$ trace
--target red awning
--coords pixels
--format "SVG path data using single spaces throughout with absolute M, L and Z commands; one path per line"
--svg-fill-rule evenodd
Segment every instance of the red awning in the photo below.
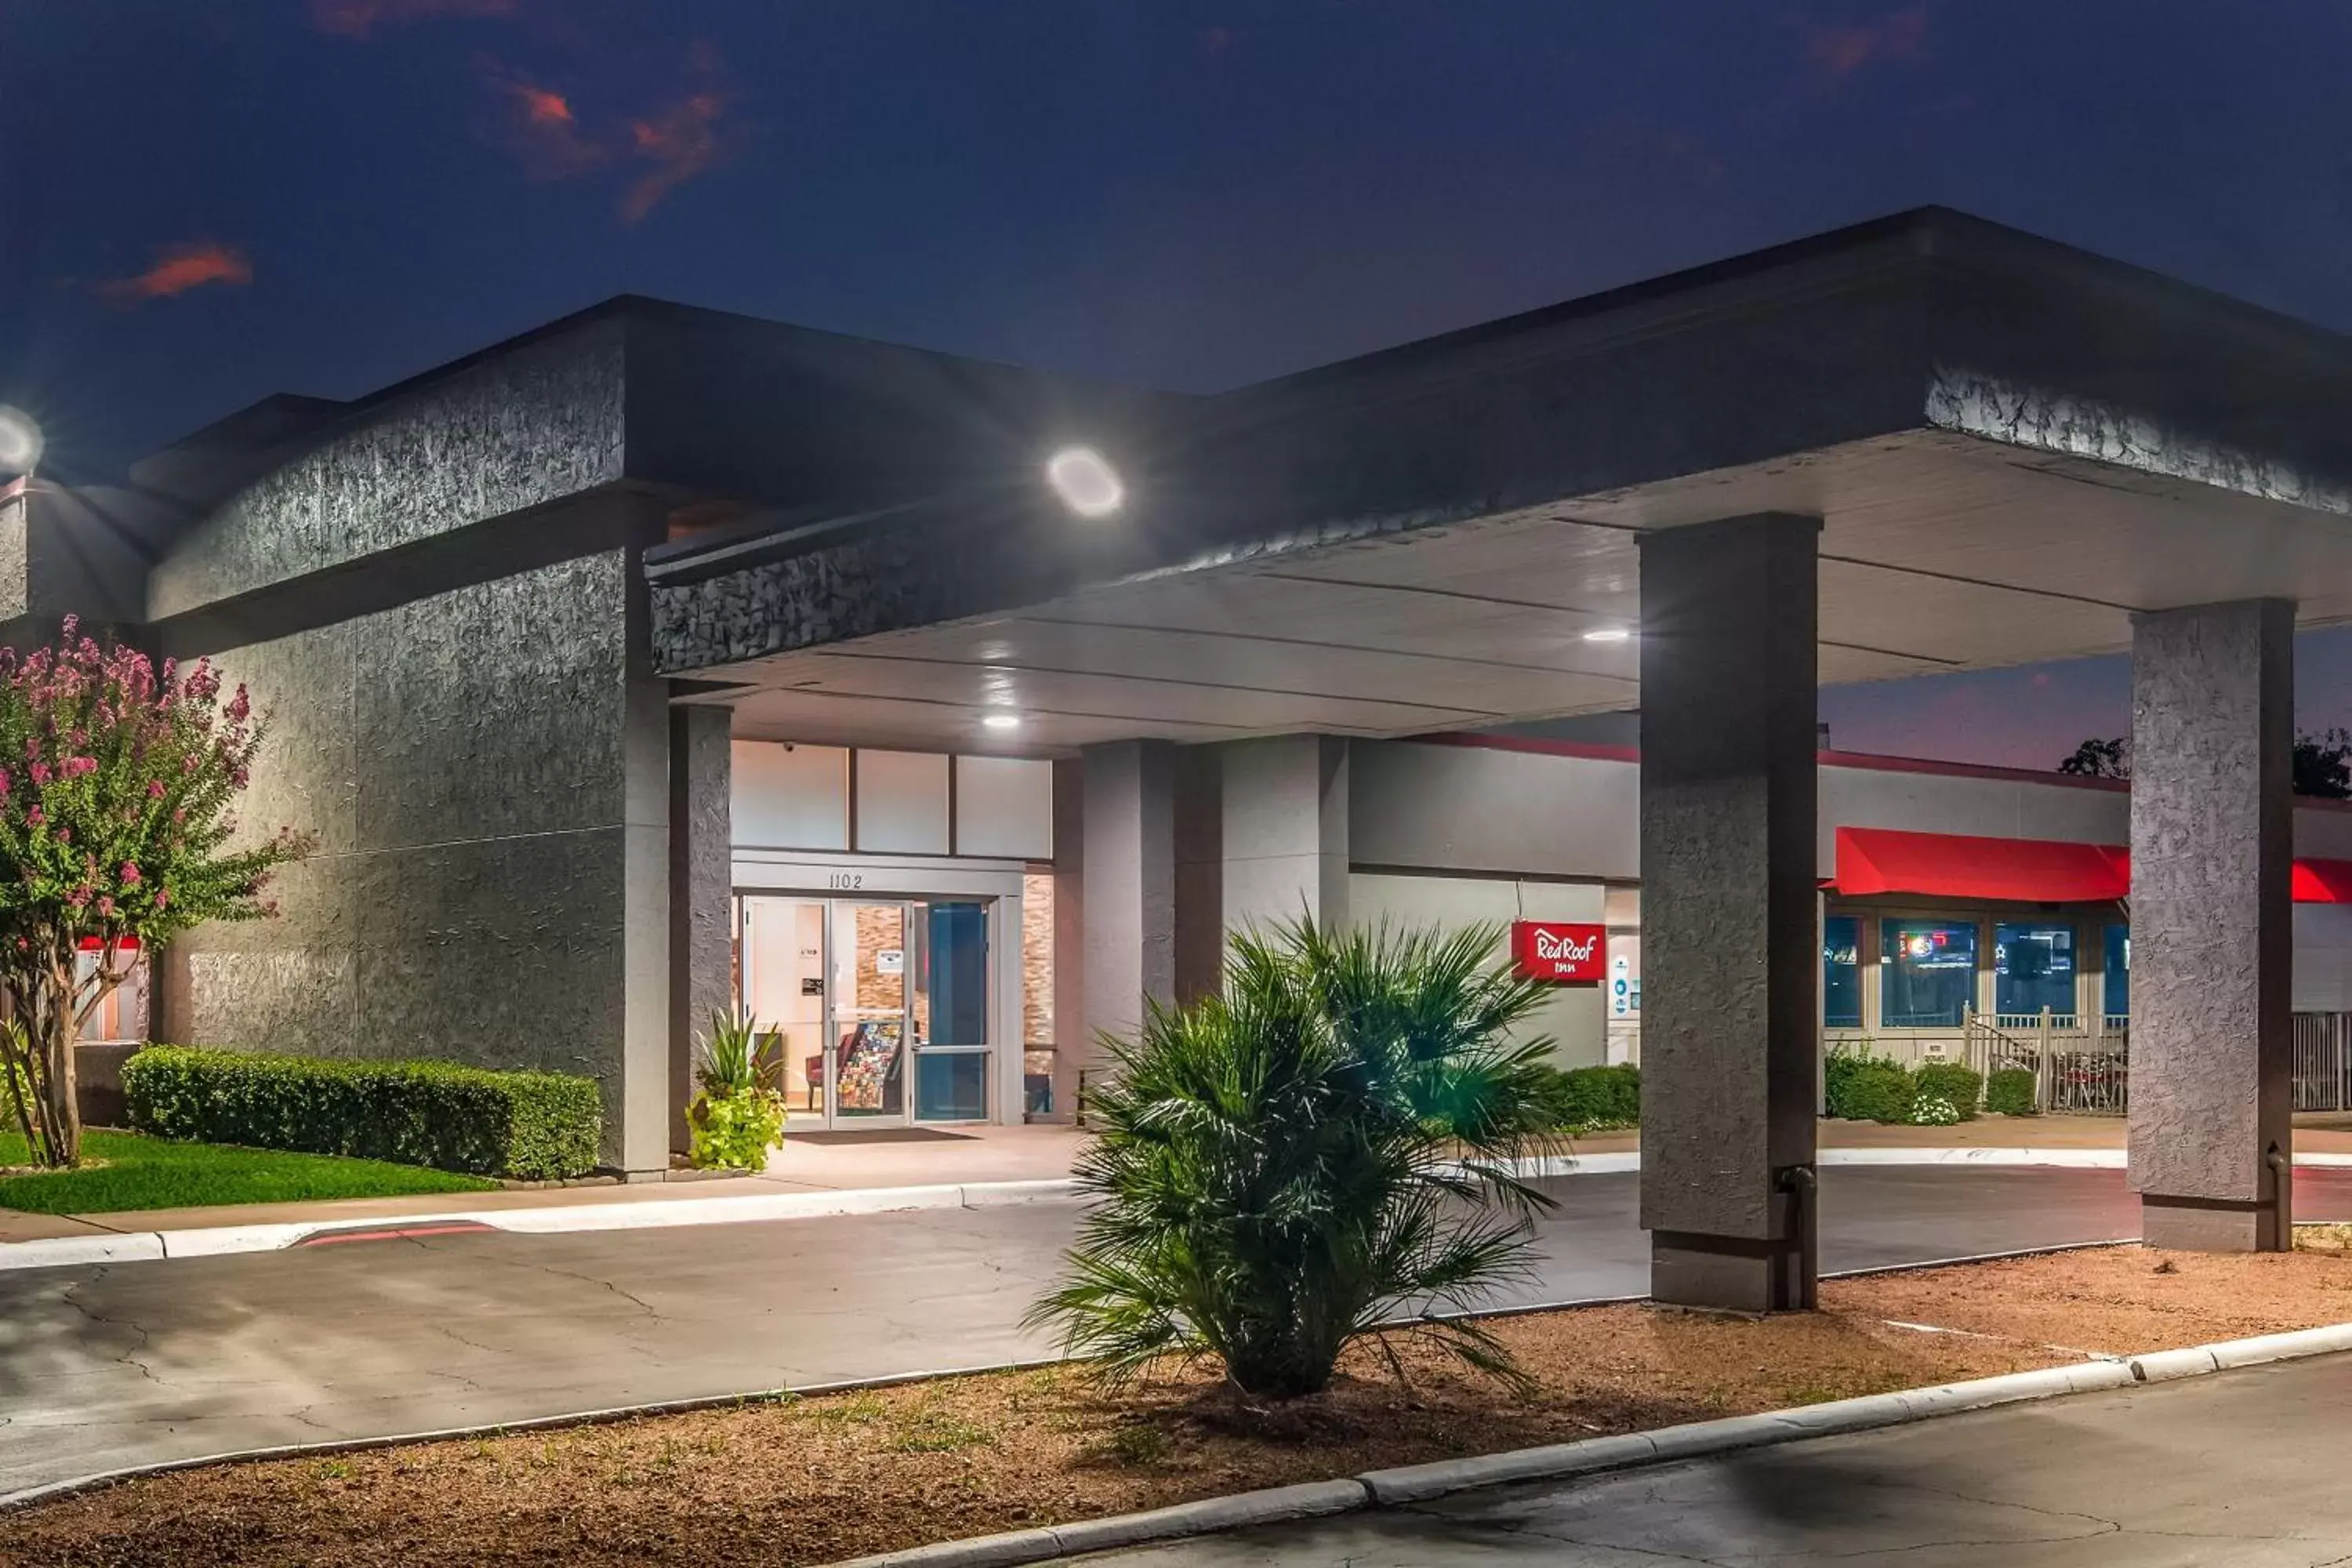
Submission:
M 1912 893 L 1943 897 L 2036 902 L 2112 901 L 2128 897 L 2128 854 L 2122 847 L 1871 828 L 1839 827 L 1835 834 L 1835 889 L 1847 895 Z
M 1842 826 L 1835 831 L 1835 873 L 1831 889 L 1850 895 L 1905 893 L 1949 898 L 2048 903 L 2112 901 L 2128 898 L 2130 857 L 2126 847 Z M 2352 903 L 2352 860 L 2308 858 L 2294 862 L 2291 896 L 2295 902 Z
M 2297 902 L 2327 903 L 2352 903 L 2352 860 L 2308 858 L 2294 862 L 2292 877 L 2292 899 Z

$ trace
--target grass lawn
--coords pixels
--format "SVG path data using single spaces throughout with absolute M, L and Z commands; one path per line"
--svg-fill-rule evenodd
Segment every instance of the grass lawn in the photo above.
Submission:
M 161 1140 L 131 1133 L 91 1131 L 82 1140 L 85 1159 L 108 1162 L 100 1168 L 0 1177 L 0 1208 L 51 1214 L 78 1214 L 160 1208 L 488 1190 L 498 1184 L 480 1177 L 375 1161 Z M 0 1132 L 0 1167 L 24 1164 L 29 1157 L 23 1138 L 15 1132 Z

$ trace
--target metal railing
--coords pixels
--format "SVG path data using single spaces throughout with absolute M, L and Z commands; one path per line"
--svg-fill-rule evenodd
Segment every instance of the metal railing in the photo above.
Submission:
M 1961 1059 L 1988 1082 L 1996 1071 L 2022 1070 L 2033 1073 L 2035 1108 L 2046 1112 L 2077 1114 L 2124 1114 L 2128 1109 L 2128 1019 L 2116 1016 L 2099 1016 L 2095 1031 L 2082 1030 L 2075 1016 L 2044 1010 L 2035 1015 L 1967 1015 L 1964 1023 Z
M 2352 1110 L 2352 1013 L 2295 1013 L 2292 1025 L 2292 1077 L 2294 1111 L 2340 1111 Z

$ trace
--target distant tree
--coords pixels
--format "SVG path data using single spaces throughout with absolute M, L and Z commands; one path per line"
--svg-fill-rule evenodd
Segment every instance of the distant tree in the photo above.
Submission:
M 2335 728 L 2298 736 L 2293 743 L 2291 758 L 2292 790 L 2295 795 L 2308 797 L 2342 800 L 2352 799 L 2352 731 Z M 2070 775 L 2129 780 L 2132 772 L 2131 738 L 2125 736 L 2109 739 L 2088 738 L 2057 764 L 2057 771 Z
M 167 659 L 158 671 L 144 654 L 78 637 L 69 617 L 58 645 L 23 657 L 0 648 L 0 991 L 8 1014 L 0 1026 L 0 1099 L 40 1165 L 70 1166 L 79 1160 L 80 1130 L 75 1104 L 73 1055 L 80 1027 L 125 977 L 138 952 L 205 921 L 254 919 L 276 912 L 261 892 L 273 868 L 305 852 L 309 841 L 289 831 L 233 849 L 232 799 L 244 789 L 263 734 L 242 687 L 224 699 L 219 678 L 205 661 L 183 670 Z
M 2110 739 L 2086 738 L 2074 752 L 2058 763 L 2056 771 L 2067 774 L 2097 778 L 2129 779 L 2131 763 L 2129 736 L 2122 736 Z
M 2299 737 L 2294 743 L 2292 758 L 2293 790 L 2299 795 L 2335 800 L 2352 799 L 2352 733 L 2341 728 L 2335 728 Z

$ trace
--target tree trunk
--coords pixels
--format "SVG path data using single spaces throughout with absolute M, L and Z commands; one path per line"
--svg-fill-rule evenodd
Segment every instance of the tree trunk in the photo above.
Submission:
M 22 1086 L 23 1102 L 13 1092 L 5 1097 L 11 1113 L 20 1113 L 34 1163 L 60 1169 L 79 1163 L 81 1130 L 76 1089 L 74 1043 L 78 1031 L 69 986 L 60 991 L 53 974 L 20 974 L 8 988 L 11 1029 L 23 1031 L 4 1052 Z
M 47 1010 L 47 1027 L 37 1044 L 50 1062 L 47 1076 L 48 1100 L 45 1111 L 50 1131 L 51 1157 L 45 1163 L 68 1168 L 79 1163 L 82 1129 L 78 1102 L 75 1045 L 77 1034 L 69 996 L 54 998 Z

